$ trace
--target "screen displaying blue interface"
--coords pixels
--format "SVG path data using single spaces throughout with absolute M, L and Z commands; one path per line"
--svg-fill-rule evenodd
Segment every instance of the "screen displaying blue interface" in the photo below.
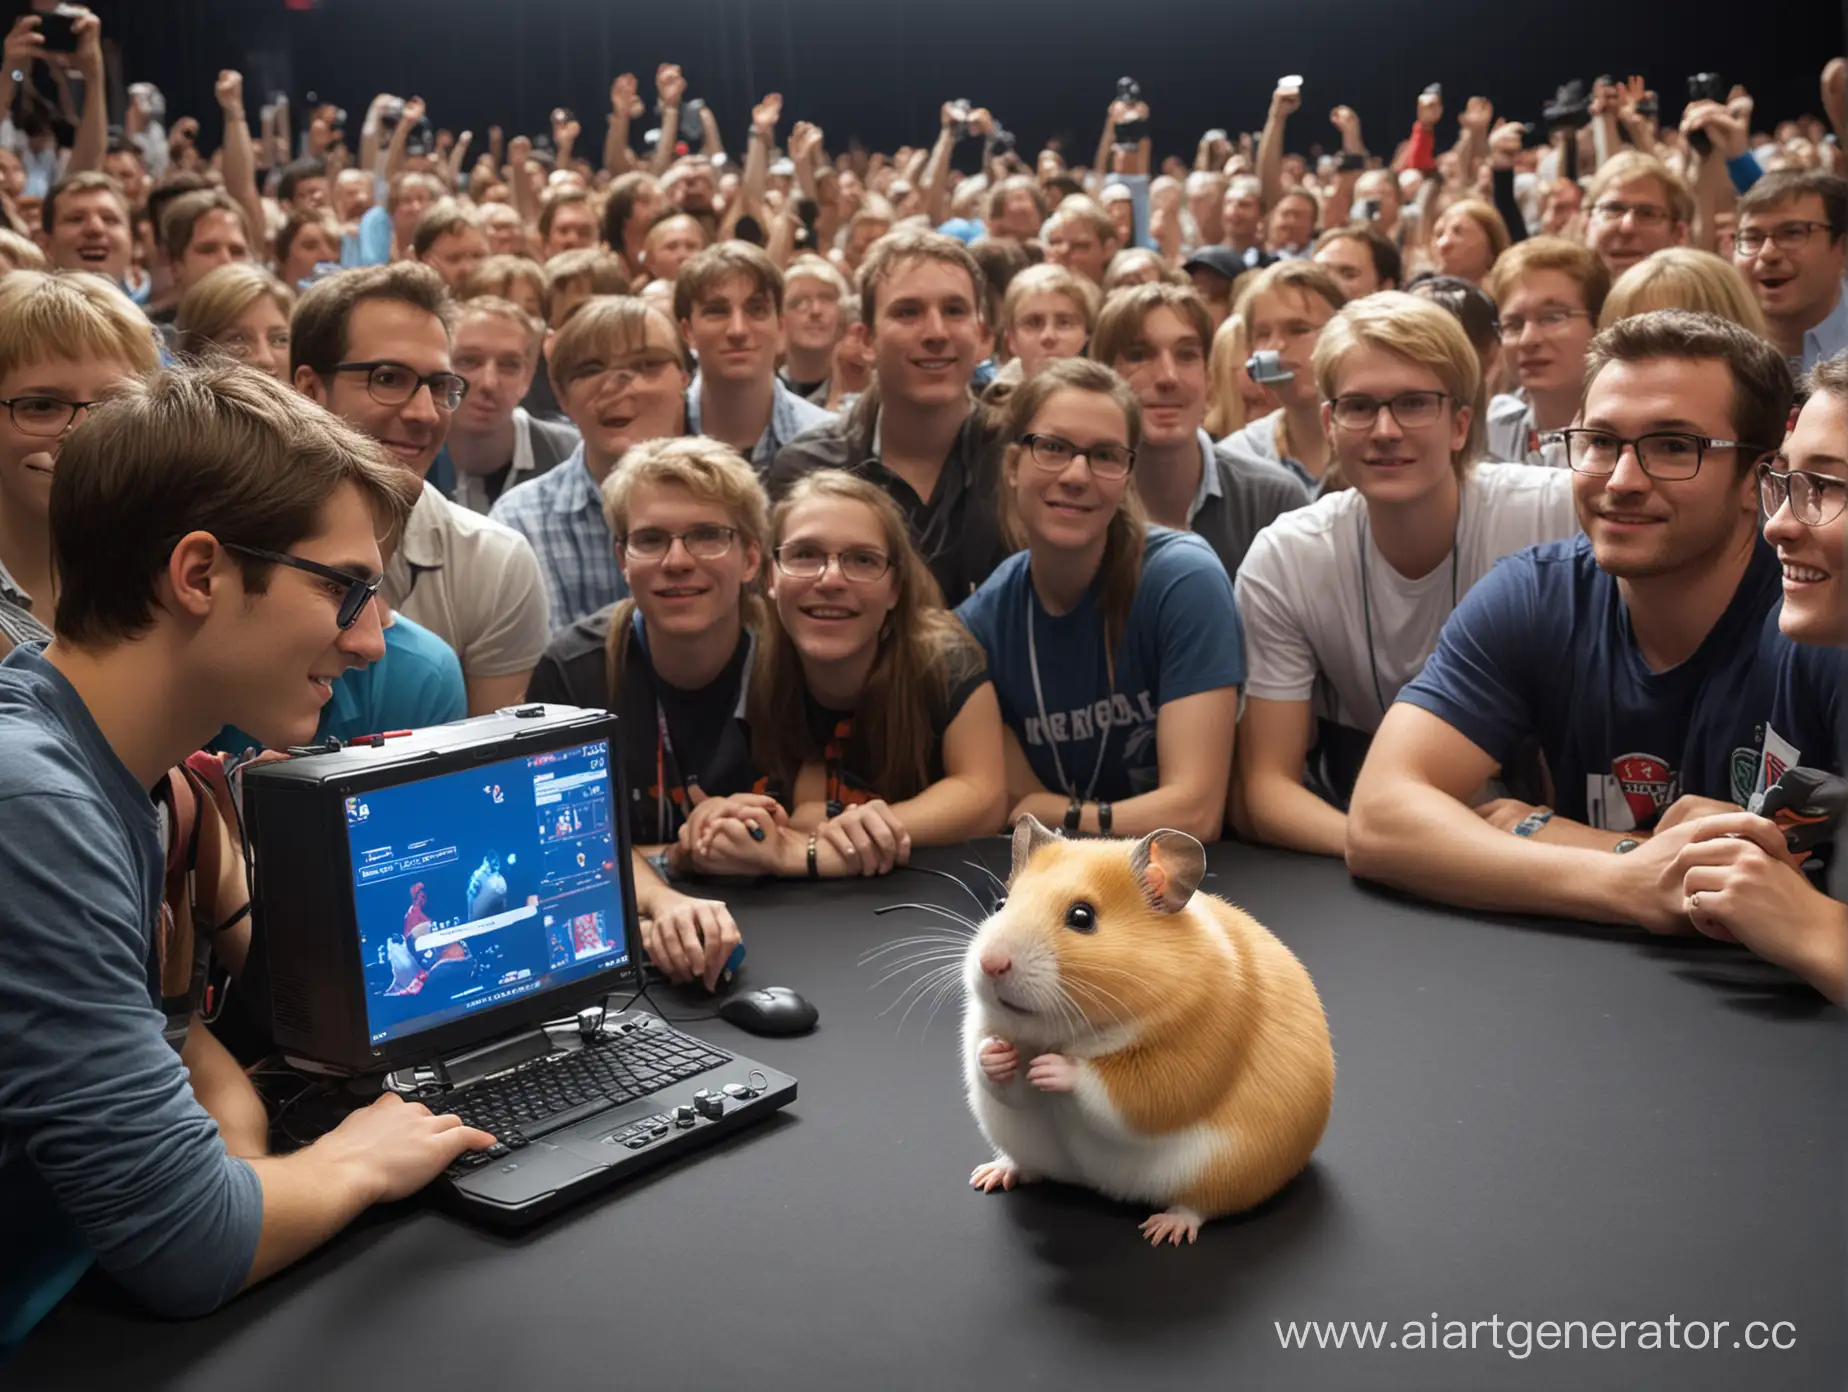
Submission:
M 629 959 L 607 740 L 459 771 L 349 797 L 345 806 L 371 1044 L 413 1035 L 495 1006 L 621 968 Z

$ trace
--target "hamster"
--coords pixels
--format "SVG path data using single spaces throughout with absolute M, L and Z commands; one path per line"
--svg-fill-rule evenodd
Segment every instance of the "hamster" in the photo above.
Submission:
M 964 1068 L 970 1106 L 996 1157 L 973 1172 L 971 1186 L 984 1192 L 1045 1178 L 1086 1186 L 1116 1199 L 1162 1206 L 1140 1229 L 1152 1243 L 1195 1241 L 1202 1222 L 1250 1208 L 1274 1194 L 1304 1168 L 1323 1134 L 1332 1101 L 1335 1064 L 1324 1010 L 1306 969 L 1274 935 L 1232 904 L 1196 890 L 1205 870 L 1205 848 L 1186 833 L 1160 829 L 1139 840 L 1066 841 L 1029 816 L 1016 825 L 1007 897 L 975 932 L 965 959 Z

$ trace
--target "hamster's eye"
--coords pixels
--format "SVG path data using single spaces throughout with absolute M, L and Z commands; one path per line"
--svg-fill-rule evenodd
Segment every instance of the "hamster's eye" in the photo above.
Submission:
M 1096 911 L 1090 903 L 1083 901 L 1076 901 L 1068 907 L 1065 917 L 1065 926 L 1079 932 L 1090 933 L 1096 930 Z
M 1004 895 L 999 895 L 993 901 L 991 909 L 991 913 L 997 913 L 1004 909 L 1007 903 L 1007 897 Z

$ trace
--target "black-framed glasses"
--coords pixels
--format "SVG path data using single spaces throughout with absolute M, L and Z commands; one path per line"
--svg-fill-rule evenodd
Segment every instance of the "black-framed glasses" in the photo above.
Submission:
M 737 528 L 712 524 L 700 524 L 679 533 L 653 527 L 640 528 L 624 534 L 618 541 L 624 552 L 631 560 L 658 561 L 665 559 L 676 541 L 680 542 L 691 557 L 704 560 L 718 559 L 729 553 L 738 535 Z
M 223 544 L 227 550 L 257 559 L 290 567 L 346 587 L 336 613 L 337 626 L 342 630 L 350 629 L 383 584 L 383 576 L 369 577 L 357 575 L 307 559 L 266 549 L 227 542 Z
M 455 372 L 444 371 L 422 375 L 406 364 L 387 360 L 340 362 L 334 368 L 335 373 L 362 372 L 367 376 L 366 387 L 371 398 L 382 405 L 399 406 L 406 404 L 426 385 L 430 388 L 433 400 L 438 407 L 452 411 L 459 407 L 469 390 L 467 381 Z
M 1383 407 L 1401 428 L 1416 429 L 1431 425 L 1441 417 L 1449 394 L 1440 391 L 1416 390 L 1400 393 L 1386 400 L 1359 394 L 1337 396 L 1331 404 L 1331 413 L 1335 423 L 1345 429 L 1356 431 L 1372 429 Z
M 840 552 L 830 552 L 812 543 L 793 542 L 779 545 L 773 553 L 777 567 L 782 573 L 795 579 L 816 580 L 824 576 L 831 562 L 836 564 L 843 578 L 852 583 L 871 583 L 883 577 L 891 568 L 891 559 L 885 552 L 869 548 L 849 548 Z
M 1767 520 L 1774 517 L 1787 501 L 1794 518 L 1807 527 L 1817 527 L 1833 521 L 1848 505 L 1848 480 L 1802 470 L 1779 470 L 1768 460 L 1757 465 L 1760 504 Z
M 1517 316 L 1505 316 L 1499 322 L 1499 336 L 1503 342 L 1511 343 L 1519 340 L 1523 332 L 1530 324 L 1544 333 L 1554 332 L 1574 318 L 1592 319 L 1588 311 L 1554 307 L 1543 310 L 1528 319 Z
M 1631 448 L 1643 473 L 1656 480 L 1679 481 L 1695 477 L 1707 451 L 1744 450 L 1764 454 L 1772 451 L 1743 441 L 1713 438 L 1686 432 L 1653 432 L 1628 439 L 1600 429 L 1579 427 L 1552 432 L 1542 436 L 1542 443 L 1564 443 L 1569 467 L 1575 472 L 1593 476 L 1613 475 L 1624 450 Z
M 1773 229 L 1755 228 L 1743 228 L 1735 231 L 1733 241 L 1737 253 L 1750 256 L 1759 253 L 1768 241 L 1781 251 L 1789 252 L 1797 250 L 1807 244 L 1810 237 L 1815 231 L 1835 232 L 1830 223 L 1808 220 L 1795 220 L 1782 223 Z
M 14 428 L 24 435 L 42 438 L 56 438 L 73 424 L 81 413 L 98 404 L 92 401 L 73 402 L 50 396 L 28 395 L 0 401 L 7 409 Z
M 1613 199 L 1598 202 L 1592 209 L 1593 216 L 1608 222 L 1619 222 L 1628 217 L 1639 226 L 1659 226 L 1671 220 L 1671 211 L 1658 205 L 1624 203 Z
M 1062 436 L 1044 433 L 1032 433 L 1021 436 L 1018 443 L 1025 447 L 1033 463 L 1043 470 L 1056 473 L 1065 471 L 1077 457 L 1083 457 L 1093 477 L 1107 481 L 1118 481 L 1128 476 L 1135 462 L 1136 452 L 1129 447 L 1111 442 L 1102 442 L 1089 446 L 1082 446 Z

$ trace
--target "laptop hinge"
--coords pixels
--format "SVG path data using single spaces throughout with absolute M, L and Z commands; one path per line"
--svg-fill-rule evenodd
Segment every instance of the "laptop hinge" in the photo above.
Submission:
M 545 1057 L 553 1051 L 553 1046 L 544 1028 L 535 1028 L 444 1059 L 440 1065 L 444 1079 L 450 1087 L 462 1087 L 528 1062 Z

